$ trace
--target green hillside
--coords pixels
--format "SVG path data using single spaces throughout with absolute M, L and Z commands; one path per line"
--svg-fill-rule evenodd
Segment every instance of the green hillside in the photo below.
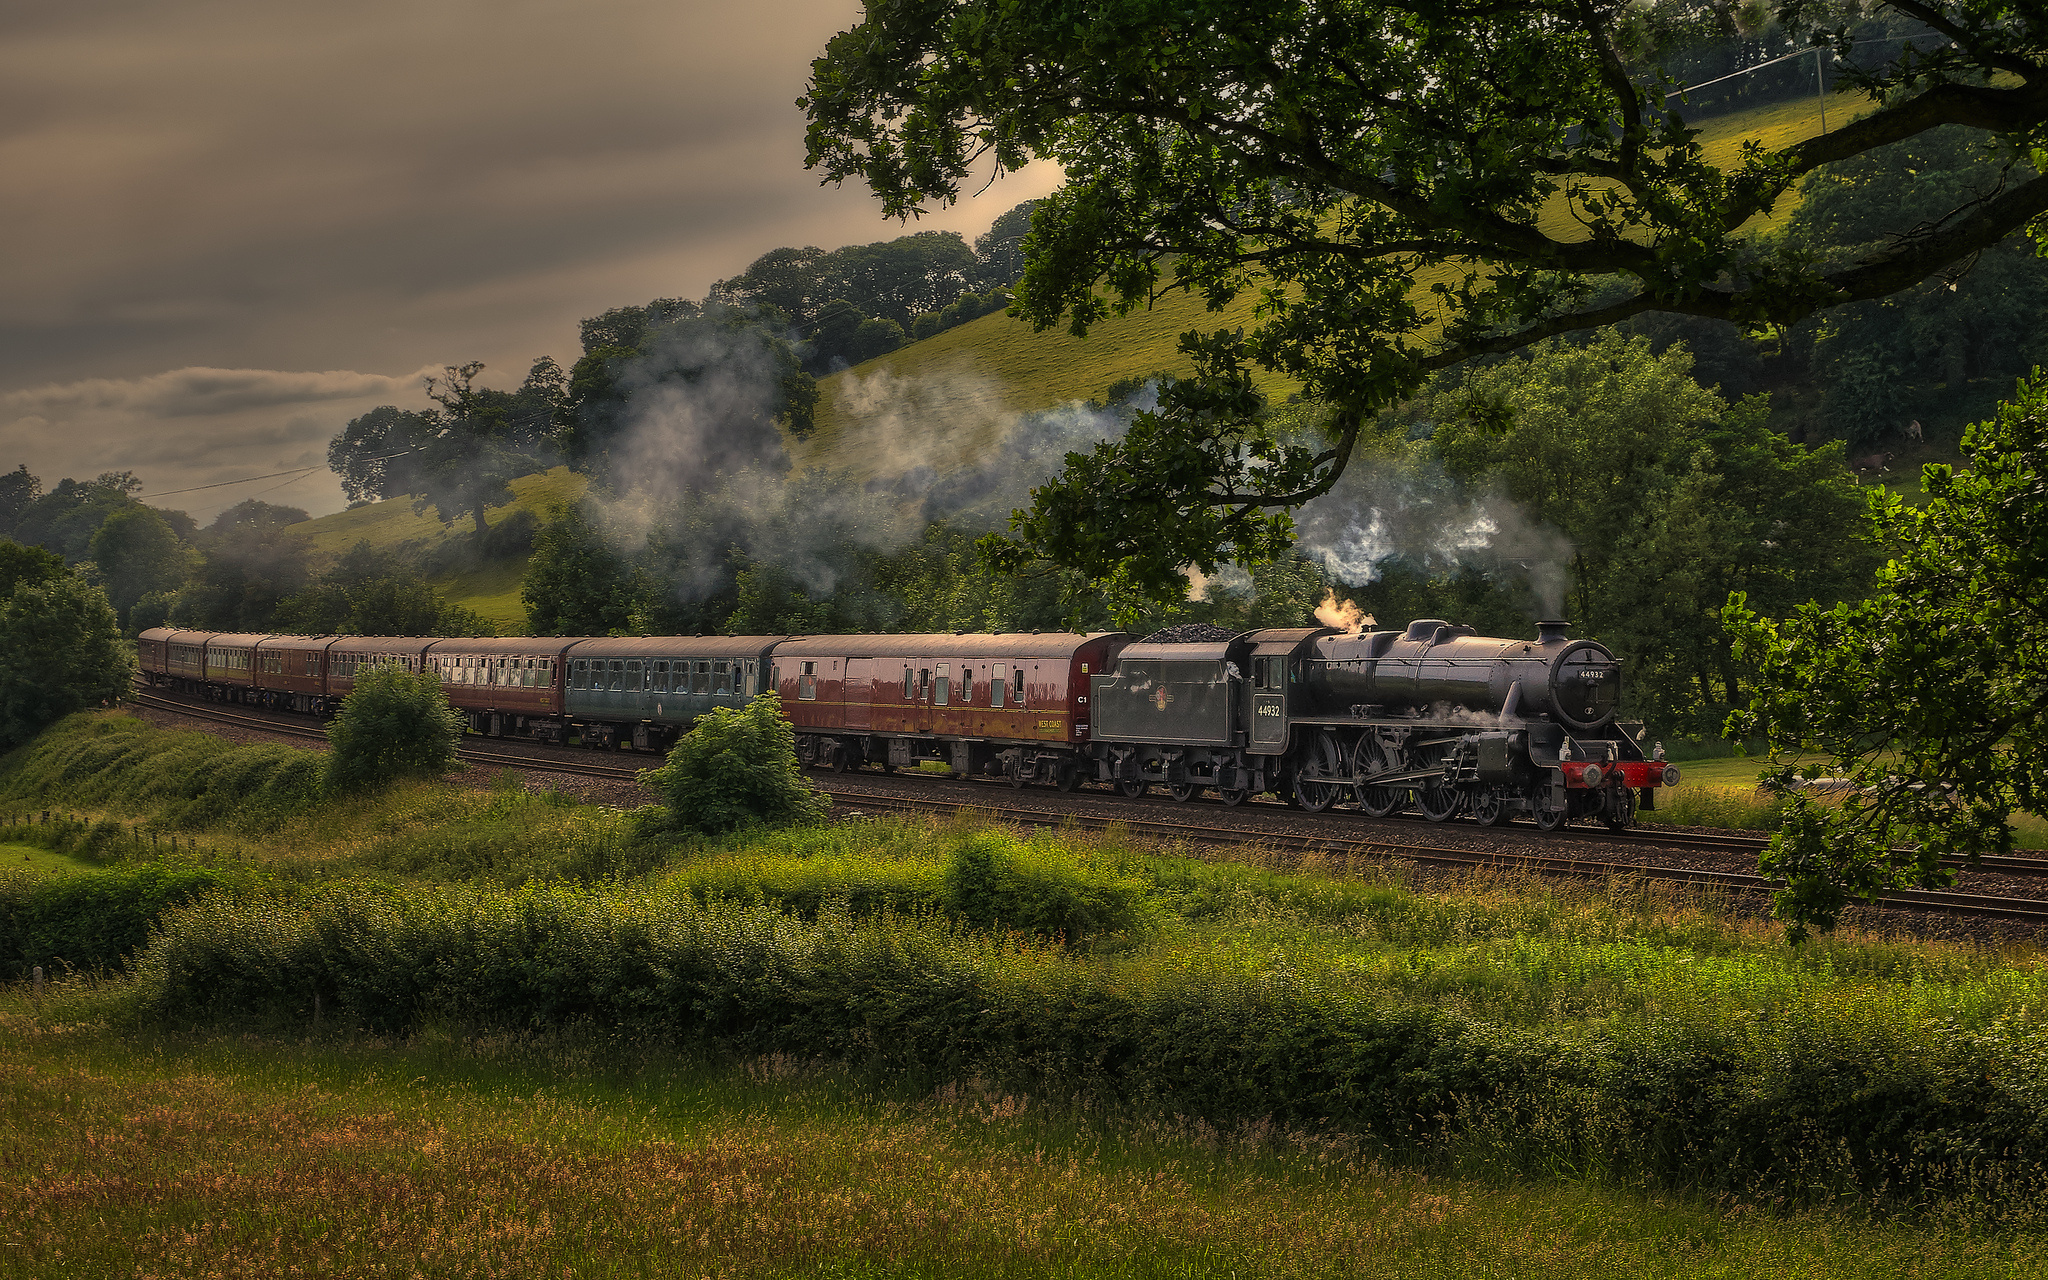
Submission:
M 430 512 L 415 515 L 409 502 L 401 499 L 381 502 L 312 520 L 292 527 L 306 539 L 319 557 L 338 557 L 361 541 L 381 551 L 430 553 L 472 530 L 468 520 L 448 527 Z M 451 601 L 474 610 L 496 625 L 501 634 L 519 634 L 525 629 L 525 612 L 518 593 L 526 557 L 521 555 L 461 572 L 438 575 L 428 581 Z M 486 523 L 495 526 L 522 509 L 543 520 L 551 508 L 577 502 L 588 488 L 587 477 L 559 467 L 512 481 L 513 502 L 486 512 Z
M 1101 323 L 1085 341 L 1056 330 L 1039 333 L 1001 313 L 985 316 L 821 381 L 816 433 L 795 448 L 800 461 L 872 476 L 929 464 L 942 471 L 996 439 L 1003 416 L 1093 397 L 1119 380 L 1190 369 L 1175 347 L 1186 330 L 1252 324 L 1255 298 L 1249 294 L 1222 312 L 1207 312 L 1198 298 L 1175 292 L 1151 309 Z M 389 501 L 317 519 L 299 527 L 317 552 L 336 557 L 362 540 L 379 549 L 431 552 L 468 528 L 443 526 L 432 514 L 415 515 L 406 501 Z M 1708 157 L 1732 165 L 1745 138 L 1778 148 L 1820 132 L 1819 104 L 1808 99 L 1734 113 L 1700 123 Z M 489 618 L 504 633 L 517 633 L 526 625 L 518 587 L 526 558 L 522 555 L 430 580 L 445 596 Z M 549 508 L 579 499 L 588 485 L 583 476 L 559 468 L 512 482 L 515 500 L 486 514 L 492 526 L 523 509 L 541 518 Z M 1267 376 L 1261 390 L 1279 400 L 1296 388 L 1287 378 Z M 1830 126 L 1848 121 L 1852 99 L 1841 96 L 1831 103 Z M 1562 235 L 1569 226 L 1561 204 L 1544 229 Z M 1419 290 L 1453 274 L 1447 267 L 1417 276 Z M 915 440 L 916 456 L 905 455 L 904 440 Z M 1781 219 L 1793 204 L 1787 199 L 1775 215 Z
M 929 402 L 921 422 L 937 464 L 971 450 L 980 438 L 980 425 L 1005 412 L 1034 410 L 1098 395 L 1115 381 L 1162 372 L 1187 372 L 1191 366 L 1175 349 L 1179 335 L 1190 329 L 1231 328 L 1252 323 L 1256 297 L 1248 294 L 1222 312 L 1206 312 L 1199 298 L 1176 292 L 1146 311 L 1104 321 L 1083 341 L 1057 329 L 1034 334 L 1028 325 L 999 311 L 822 380 L 816 430 L 807 449 L 807 460 L 864 475 L 896 458 L 882 438 L 894 430 L 878 391 L 912 380 L 934 385 L 917 393 Z M 1820 133 L 1821 108 L 1816 98 L 1734 112 L 1699 122 L 1707 158 L 1725 167 L 1734 164 L 1746 139 L 1774 149 Z M 1830 104 L 1828 123 L 1832 129 L 1852 119 L 1854 99 L 1840 94 Z M 1543 223 L 1545 232 L 1561 237 L 1572 227 L 1561 201 Z M 1260 386 L 1271 397 L 1282 398 L 1295 388 L 1288 379 L 1272 374 Z M 1452 278 L 1454 268 L 1448 266 L 1417 275 L 1417 289 Z M 1763 225 L 1783 220 L 1797 201 L 1787 197 Z

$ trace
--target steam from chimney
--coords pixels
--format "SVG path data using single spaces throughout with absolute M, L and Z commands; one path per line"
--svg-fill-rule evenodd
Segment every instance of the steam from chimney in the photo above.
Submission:
M 1366 614 L 1351 600 L 1338 601 L 1335 590 L 1330 588 L 1323 602 L 1314 610 L 1314 616 L 1322 625 L 1343 630 L 1348 634 L 1357 635 L 1367 626 L 1376 625 L 1376 618 Z

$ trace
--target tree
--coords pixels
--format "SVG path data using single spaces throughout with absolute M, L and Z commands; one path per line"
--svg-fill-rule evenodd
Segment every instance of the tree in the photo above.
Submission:
M 989 231 L 977 238 L 974 244 L 976 256 L 980 262 L 980 280 L 985 289 L 1012 286 L 1022 276 L 1026 264 L 1025 241 L 1030 232 L 1032 213 L 1039 201 L 1025 201 L 995 219 Z
M 199 536 L 200 562 L 172 610 L 176 624 L 247 632 L 269 629 L 279 600 L 303 588 L 310 576 L 308 543 L 290 528 L 309 519 L 304 509 L 278 506 L 251 499 L 221 512 Z
M 1762 397 L 1731 405 L 1690 378 L 1691 357 L 1680 344 L 1653 355 L 1649 341 L 1609 331 L 1580 347 L 1553 340 L 1456 378 L 1410 405 L 1405 416 L 1435 423 L 1430 441 L 1446 469 L 1472 491 L 1493 491 L 1512 501 L 1534 525 L 1560 533 L 1569 548 L 1563 587 L 1570 617 L 1629 657 L 1628 712 L 1687 733 L 1710 733 L 1741 698 L 1744 673 L 1731 659 L 1719 614 L 1731 591 L 1750 591 L 1762 607 L 1785 610 L 1811 598 L 1832 601 L 1860 594 L 1874 565 L 1861 493 L 1838 444 L 1810 450 L 1768 429 Z
M 555 509 L 536 534 L 521 582 L 521 596 L 533 635 L 607 635 L 628 625 L 640 588 L 629 564 L 610 544 L 583 505 Z
M 132 653 L 121 638 L 116 616 L 104 593 L 74 572 L 50 574 L 20 577 L 0 603 L 0 749 L 13 748 L 62 716 L 115 700 L 126 694 L 133 669 Z
M 1764 873 L 1785 879 L 1775 904 L 1795 936 L 1833 927 L 1843 906 L 1900 887 L 1941 888 L 1953 879 L 1943 859 L 2011 851 L 2010 814 L 2048 809 L 2048 590 L 2048 381 L 2038 372 L 1993 419 L 1969 428 L 1962 443 L 1968 471 L 1932 464 L 1922 470 L 1926 505 L 1916 509 L 1885 489 L 1872 489 L 1872 509 L 1894 558 L 1877 574 L 1875 593 L 1858 603 L 1802 605 L 1778 623 L 1760 615 L 1737 593 L 1723 611 L 1739 655 L 1759 668 L 1749 705 L 1728 722 L 1731 736 L 1764 735 L 1773 754 L 1764 785 L 1786 799 L 1783 825 L 1760 860 Z M 1826 775 L 1849 779 L 1855 789 L 1816 802 L 1798 788 L 1802 779 Z
M 131 472 L 106 472 L 87 482 L 64 478 L 54 489 L 29 503 L 15 523 L 13 536 L 21 542 L 41 544 L 57 552 L 73 565 L 87 558 L 90 542 L 102 523 L 112 514 L 137 504 L 133 494 L 143 486 Z
M 18 584 L 36 585 L 55 580 L 67 571 L 62 557 L 42 547 L 25 545 L 9 540 L 0 540 L 0 600 L 7 598 Z
M 1064 322 L 1075 335 L 1175 288 L 1196 291 L 1214 309 L 1254 290 L 1259 322 L 1245 332 L 1184 335 L 1201 392 L 1163 397 L 1162 413 L 1038 491 L 1017 542 L 1115 588 L 1172 596 L 1192 547 L 1219 546 L 1240 563 L 1284 553 L 1289 510 L 1331 489 L 1375 415 L 1439 368 L 1657 310 L 1752 325 L 1789 325 L 1821 309 L 1894 293 L 1993 245 L 2048 209 L 2048 176 L 1964 200 L 1934 227 L 1896 226 L 1897 238 L 1850 263 L 1822 263 L 1751 226 L 1814 169 L 1955 123 L 2031 146 L 2048 143 L 2048 22 L 2022 0 L 1882 0 L 1885 10 L 1913 21 L 1873 71 L 1843 72 L 1876 105 L 1860 119 L 1784 147 L 1751 144 L 1728 172 L 1709 162 L 1669 73 L 1642 53 L 1645 24 L 1679 30 L 1693 6 L 1613 0 L 1511 0 L 1483 5 L 1387 0 L 1256 5 L 1109 0 L 1080 9 L 992 0 L 869 5 L 863 23 L 831 40 L 801 101 L 809 116 L 809 162 L 833 181 L 864 180 L 893 217 L 952 199 L 981 159 L 1009 169 L 1041 156 L 1062 164 L 1067 185 L 1034 210 L 1018 307 L 1040 329 Z M 1252 368 L 1287 374 L 1332 412 L 1318 438 L 1284 438 L 1265 424 Z M 1834 4 L 1776 0 L 1775 16 L 1792 38 L 1851 53 L 1855 37 Z M 1158 475 L 1126 504 L 1095 503 L 1089 486 L 1147 470 Z
M 41 494 L 41 481 L 29 472 L 25 464 L 19 464 L 15 470 L 0 476 L 0 537 L 11 537 L 22 516 Z
M 330 728 L 326 786 L 333 793 L 353 793 L 373 790 L 405 778 L 437 778 L 455 767 L 464 724 L 461 714 L 450 707 L 438 676 L 430 671 L 413 673 L 392 665 L 377 666 L 359 675 Z
M 139 503 L 109 515 L 95 533 L 87 549 L 92 562 L 98 566 L 107 595 L 125 624 L 134 605 L 145 595 L 177 588 L 191 566 L 191 554 L 165 519 L 152 509 Z
M 781 711 L 779 695 L 769 692 L 752 699 L 743 709 L 719 708 L 704 717 L 673 747 L 663 767 L 641 772 L 641 780 L 662 799 L 664 808 L 649 816 L 654 829 L 717 834 L 752 825 L 785 826 L 821 821 L 830 802 L 807 785 L 796 759 L 794 732 Z

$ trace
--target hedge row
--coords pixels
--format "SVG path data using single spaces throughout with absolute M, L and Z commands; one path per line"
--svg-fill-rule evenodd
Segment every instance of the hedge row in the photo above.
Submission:
M 228 886 L 227 877 L 204 868 L 150 862 L 63 877 L 19 873 L 0 876 L 0 977 L 19 980 L 39 965 L 52 975 L 67 970 L 95 971 L 118 968 L 148 941 L 151 929 L 168 907 L 193 901 Z
M 1400 1147 L 1483 1138 L 1539 1164 L 1593 1164 L 1742 1191 L 1840 1189 L 1910 1198 L 1976 1187 L 2039 1188 L 2048 1162 L 2048 1048 L 2037 1034 L 1960 1033 L 1844 1013 L 1774 1028 L 1671 1019 L 1575 1038 L 1492 1025 L 1309 976 L 1094 965 L 1060 948 L 967 931 L 936 916 L 857 920 L 833 911 L 807 923 L 768 906 L 694 901 L 687 895 L 532 888 L 518 893 L 341 890 L 287 903 L 258 896 L 220 897 L 173 910 L 137 966 L 147 1004 L 165 1019 L 215 1025 L 258 1017 L 280 1022 L 310 1018 L 315 1003 L 373 1032 L 401 1035 L 432 1019 L 505 1030 L 593 1025 L 738 1056 L 774 1052 L 831 1058 L 924 1083 L 971 1077 L 1228 1122 L 1262 1119 L 1366 1135 Z

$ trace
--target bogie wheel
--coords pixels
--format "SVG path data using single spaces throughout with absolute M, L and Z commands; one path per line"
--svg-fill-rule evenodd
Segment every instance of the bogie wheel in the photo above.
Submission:
M 1174 801 L 1180 803 L 1186 803 L 1192 801 L 1201 795 L 1205 789 L 1203 785 L 1191 783 L 1169 785 L 1169 794 Z
M 1419 793 L 1420 807 L 1425 818 L 1434 823 L 1446 822 L 1457 816 L 1462 806 L 1460 793 L 1453 787 L 1439 785 L 1422 788 Z
M 1082 780 L 1078 770 L 1069 766 L 1065 766 L 1058 769 L 1055 776 L 1055 785 L 1057 790 L 1064 793 L 1070 793 L 1078 789 Z
M 1547 833 L 1555 832 L 1564 826 L 1567 816 L 1566 810 L 1538 807 L 1535 814 L 1535 823 L 1539 831 Z
M 1136 798 L 1144 796 L 1149 789 L 1149 784 L 1141 780 L 1124 780 L 1117 783 L 1120 793 L 1127 798 Z
M 1005 770 L 1005 777 L 1010 786 L 1014 789 L 1023 789 L 1030 780 L 1021 764 Z
M 852 760 L 853 749 L 845 743 L 835 743 L 829 750 L 829 766 L 832 772 L 844 774 L 854 767 Z
M 1250 796 L 1249 788 L 1218 788 L 1218 796 L 1222 804 L 1227 807 L 1236 807 L 1244 803 Z
M 1475 798 L 1472 810 L 1473 817 L 1480 824 L 1486 826 L 1497 826 L 1506 824 L 1509 820 L 1509 812 L 1506 802 L 1498 791 L 1490 789 Z

